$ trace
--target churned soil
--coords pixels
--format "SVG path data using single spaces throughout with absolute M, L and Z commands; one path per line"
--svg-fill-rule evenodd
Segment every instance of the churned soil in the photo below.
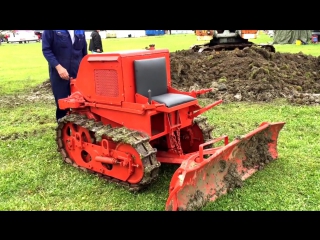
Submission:
M 285 53 L 271 53 L 259 47 L 252 47 L 241 50 L 197 53 L 190 50 L 184 50 L 171 53 L 171 75 L 173 87 L 186 91 L 197 90 L 207 88 L 213 88 L 213 91 L 203 95 L 202 97 L 211 98 L 215 100 L 222 99 L 226 102 L 244 101 L 255 102 L 260 101 L 269 102 L 277 98 L 285 98 L 292 103 L 308 105 L 320 103 L 320 57 L 316 57 L 299 53 L 295 54 Z

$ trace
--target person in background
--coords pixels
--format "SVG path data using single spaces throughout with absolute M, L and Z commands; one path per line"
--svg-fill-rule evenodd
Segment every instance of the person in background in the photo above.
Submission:
M 91 51 L 93 53 L 102 53 L 103 51 L 102 41 L 101 38 L 100 33 L 99 35 L 100 30 L 93 30 L 90 37 L 91 37 L 89 43 L 89 51 Z
M 76 78 L 81 60 L 84 56 L 88 54 L 87 49 L 87 44 L 84 30 L 44 30 L 42 36 L 42 52 L 49 65 L 49 75 L 53 94 L 55 99 L 56 107 L 56 122 L 67 114 L 67 110 L 63 110 L 59 109 L 58 100 L 67 97 L 71 94 L 70 85 L 70 78 Z

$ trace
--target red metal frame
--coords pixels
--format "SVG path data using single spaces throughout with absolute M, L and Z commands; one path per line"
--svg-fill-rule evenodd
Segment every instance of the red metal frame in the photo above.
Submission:
M 184 154 L 179 144 L 173 142 L 171 136 L 179 130 L 190 126 L 194 118 L 199 115 L 222 103 L 222 100 L 217 101 L 205 107 L 200 106 L 197 99 L 174 107 L 169 108 L 164 105 L 153 101 L 150 105 L 147 98 L 135 92 L 135 86 L 133 61 L 143 59 L 162 57 L 166 57 L 167 79 L 168 93 L 176 93 L 183 94 L 195 97 L 200 94 L 203 94 L 213 89 L 203 89 L 198 91 L 184 92 L 171 87 L 170 62 L 168 50 L 154 50 L 126 51 L 85 56 L 80 65 L 77 79 L 71 79 L 71 96 L 65 99 L 59 99 L 59 107 L 62 109 L 71 109 L 75 112 L 79 111 L 85 114 L 89 114 L 90 117 L 115 127 L 124 126 L 130 129 L 138 130 L 145 133 L 149 136 L 151 144 L 156 140 L 163 136 L 167 136 L 168 151 L 164 152 L 159 151 L 157 155 L 160 162 L 180 164 L 189 156 Z M 107 81 L 107 86 L 103 84 Z

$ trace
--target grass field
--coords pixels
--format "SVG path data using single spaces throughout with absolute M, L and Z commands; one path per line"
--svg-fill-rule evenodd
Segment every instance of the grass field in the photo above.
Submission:
M 163 210 L 168 196 L 168 188 L 174 169 L 166 166 L 162 168 L 159 180 L 147 190 L 138 194 L 132 194 L 112 184 L 107 184 L 101 179 L 78 170 L 62 163 L 60 156 L 57 152 L 54 140 L 55 118 L 55 108 L 54 103 L 35 102 L 18 105 L 14 107 L 2 106 L 0 118 L 0 139 L 16 134 L 20 136 L 14 140 L 0 140 L 0 146 L 0 210 L 129 210 Z M 216 127 L 214 135 L 228 134 L 231 139 L 238 135 L 244 134 L 254 129 L 263 121 L 285 121 L 286 125 L 280 133 L 278 145 L 279 159 L 255 174 L 245 182 L 243 187 L 208 204 L 203 210 L 220 211 L 291 210 L 307 210 L 316 211 L 320 210 L 320 164 L 319 127 L 320 113 L 319 107 L 311 106 L 291 106 L 281 99 L 269 104 L 243 103 L 221 104 L 205 114 Z M 48 78 L 47 63 L 42 55 L 40 42 L 28 44 L 1 44 L 0 49 L 0 99 L 11 94 L 23 95 L 26 91 L 41 83 Z M 186 49 L 191 45 L 197 43 L 193 34 L 152 37 L 120 39 L 105 39 L 103 43 L 105 51 L 109 51 L 142 48 L 154 42 L 157 48 L 167 48 L 171 51 Z M 320 56 L 320 45 L 275 45 L 277 51 L 294 53 L 301 52 L 316 56 Z M 265 35 L 260 35 L 255 41 L 262 44 L 273 40 Z

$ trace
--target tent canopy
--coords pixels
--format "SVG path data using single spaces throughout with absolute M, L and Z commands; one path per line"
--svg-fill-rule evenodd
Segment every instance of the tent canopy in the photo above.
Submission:
M 311 38 L 312 34 L 312 30 L 274 30 L 273 44 L 293 44 L 297 41 L 295 40 L 300 40 L 303 42 L 308 42 Z

